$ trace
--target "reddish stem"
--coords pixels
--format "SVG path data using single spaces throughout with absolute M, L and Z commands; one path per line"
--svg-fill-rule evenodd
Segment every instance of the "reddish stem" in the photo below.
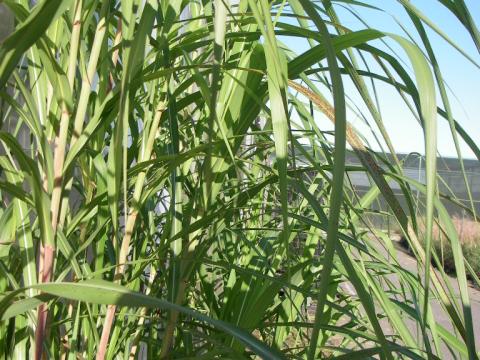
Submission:
M 44 339 L 48 314 L 48 309 L 45 303 L 42 303 L 38 309 L 37 325 L 35 335 L 35 360 L 40 360 L 42 359 Z M 43 256 L 43 260 L 41 263 L 41 267 L 39 273 L 39 279 L 41 283 L 45 283 L 50 282 L 52 275 L 53 271 L 54 249 L 51 245 L 46 245 L 45 247 L 41 247 L 41 251 Z
M 108 342 L 111 329 L 113 322 L 116 309 L 116 305 L 108 305 L 106 316 L 104 321 L 104 325 L 102 330 L 101 339 L 98 347 L 98 351 L 96 356 L 96 360 L 101 360 L 105 359 L 106 352 L 108 347 Z

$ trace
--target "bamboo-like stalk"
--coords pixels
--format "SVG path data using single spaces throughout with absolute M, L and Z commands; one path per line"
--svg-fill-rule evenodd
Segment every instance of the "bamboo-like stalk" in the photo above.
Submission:
M 218 122 L 218 114 L 222 104 L 217 102 L 219 88 L 220 74 L 220 68 L 223 59 L 227 17 L 230 5 L 229 0 L 215 0 L 214 5 L 214 40 L 212 82 L 212 92 L 209 105 L 210 112 L 208 122 L 207 140 L 209 144 L 205 161 L 203 166 L 205 180 L 203 190 L 203 209 L 200 205 L 201 212 L 206 212 L 214 201 L 213 197 L 212 184 L 214 180 L 212 161 L 212 144 L 214 140 L 214 124 Z M 185 293 L 187 288 L 185 274 L 181 274 L 180 262 L 178 261 L 181 255 L 182 249 L 182 240 L 180 237 L 171 245 L 173 260 L 172 278 L 175 284 L 171 290 L 175 304 L 180 305 L 184 301 Z M 165 358 L 169 353 L 179 314 L 175 311 L 169 312 L 169 316 L 162 341 L 162 346 L 160 354 L 160 359 Z M 175 213 L 173 218 L 172 235 L 174 238 L 181 230 L 181 223 L 178 219 L 182 211 L 181 195 L 182 197 L 181 185 L 176 179 L 174 190 L 176 203 L 173 209 Z M 195 251 L 195 241 L 189 245 L 187 256 L 189 256 Z M 176 169 L 173 177 L 177 178 L 180 175 Z M 176 279 L 179 279 L 179 284 L 176 284 Z
M 54 141 L 53 188 L 51 198 L 51 216 L 53 235 L 54 237 L 57 230 L 59 213 L 61 202 L 61 197 L 63 186 L 63 167 L 65 156 L 71 111 L 64 101 L 61 105 L 61 117 L 59 129 Z M 75 4 L 69 56 L 67 76 L 70 91 L 73 91 L 74 77 L 76 69 L 76 62 L 80 39 L 81 20 L 82 10 L 82 0 L 77 0 Z M 38 316 L 35 340 L 36 353 L 35 358 L 38 360 L 42 357 L 45 329 L 48 317 L 48 310 L 45 304 L 41 304 L 38 310 Z M 52 281 L 53 270 L 55 254 L 55 244 L 45 244 L 43 248 L 42 271 L 40 275 L 39 281 L 44 283 Z
M 95 35 L 91 49 L 90 56 L 87 67 L 86 72 L 82 74 L 82 83 L 73 125 L 73 130 L 70 142 L 70 146 L 72 146 L 76 143 L 82 132 L 86 115 L 89 97 L 92 89 L 93 81 L 96 72 L 102 46 L 107 28 L 108 7 L 109 5 L 108 1 L 103 1 L 100 13 L 100 17 L 95 30 Z M 62 210 L 59 214 L 60 218 L 58 222 L 63 225 L 68 205 L 68 198 L 66 197 L 63 202 L 62 206 Z M 73 184 L 73 179 L 70 177 L 64 187 L 65 193 L 69 193 Z
M 138 329 L 134 332 L 133 338 L 131 342 L 131 346 L 129 356 L 129 360 L 134 360 L 138 349 L 139 342 L 141 338 L 141 333 L 142 335 L 141 328 L 145 322 L 145 316 L 147 312 L 147 308 L 143 307 L 140 311 L 140 317 L 137 323 Z M 151 291 L 151 287 L 156 276 L 157 272 L 155 268 L 151 266 L 146 290 L 144 294 L 149 295 Z
M 119 282 L 123 277 L 125 270 L 125 264 L 129 251 L 131 241 L 139 210 L 138 207 L 144 184 L 146 175 L 146 171 L 142 171 L 137 177 L 135 183 L 135 188 L 132 200 L 133 207 L 127 217 L 124 236 L 121 244 L 117 266 L 115 270 L 115 281 Z M 107 309 L 96 357 L 97 360 L 102 360 L 105 358 L 112 325 L 115 317 L 116 305 L 109 305 Z M 151 126 L 149 130 L 148 137 L 144 150 L 139 161 L 146 161 L 150 159 L 161 118 L 165 108 L 164 103 L 160 101 L 157 105 Z

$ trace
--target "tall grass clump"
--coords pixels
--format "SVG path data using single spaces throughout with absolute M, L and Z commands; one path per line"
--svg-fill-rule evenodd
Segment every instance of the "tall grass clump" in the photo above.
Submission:
M 478 260 L 480 259 L 480 224 L 467 218 L 461 218 L 453 216 L 452 221 L 459 238 L 459 242 L 465 259 L 471 267 L 471 273 L 466 275 L 480 287 L 480 282 L 477 280 L 480 276 L 480 264 Z M 440 266 L 449 274 L 455 274 L 455 259 L 452 245 L 449 241 L 444 230 L 439 224 L 435 224 L 432 230 L 432 242 L 438 258 L 437 262 L 433 262 L 435 266 Z M 400 243 L 408 249 L 408 243 L 406 239 L 402 238 Z M 424 223 L 419 220 L 420 231 L 425 231 Z
M 0 214 L 0 353 L 10 359 L 240 358 L 436 358 L 451 356 L 478 359 L 467 278 L 470 268 L 466 265 L 455 226 L 441 202 L 436 183 L 437 122 L 447 122 L 461 162 L 460 142 L 465 142 L 478 157 L 480 151 L 451 110 L 450 97 L 430 37 L 433 33 L 478 69 L 478 54 L 469 55 L 452 40 L 448 33 L 408 1 L 397 0 L 410 18 L 406 34 L 383 33 L 361 21 L 365 10 L 387 16 L 386 12 L 363 1 L 145 0 L 8 0 L 0 4 L 14 16 L 14 31 L 0 45 L 0 194 L 2 202 Z M 408 106 L 425 137 L 426 181 L 424 185 L 405 176 L 398 158 L 384 166 L 388 153 L 395 153 L 378 100 L 377 85 L 392 87 L 398 94 L 398 102 Z M 365 215 L 377 197 L 383 197 L 418 263 L 417 273 L 403 268 L 387 235 L 369 225 Z M 452 250 L 460 297 L 454 292 L 446 276 L 431 269 L 433 224 L 440 223 Z M 464 0 L 438 1 L 431 4 L 449 12 L 458 20 L 455 25 L 480 48 L 480 35 Z M 349 116 L 355 112 L 376 130 L 378 141 L 386 150 L 377 154 L 351 124 Z M 361 198 L 349 183 L 351 172 L 364 172 L 372 182 L 371 190 Z M 414 196 L 418 192 L 425 194 L 425 228 L 418 229 Z M 343 18 L 346 7 L 365 27 L 351 30 Z M 346 148 L 354 150 L 362 166 L 345 166 Z M 403 208 L 390 186 L 397 182 L 408 202 Z M 288 45 L 302 41 L 310 47 L 299 54 Z M 474 206 L 464 208 L 475 220 Z M 447 318 L 448 326 L 436 320 L 440 315 Z M 331 121 L 335 130 L 319 125 Z

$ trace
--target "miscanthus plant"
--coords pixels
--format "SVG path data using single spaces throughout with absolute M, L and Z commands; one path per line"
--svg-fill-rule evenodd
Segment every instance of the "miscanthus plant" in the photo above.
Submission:
M 386 33 L 367 27 L 353 31 L 336 11 L 347 7 L 361 22 L 363 10 L 382 12 L 382 1 L 375 7 L 362 1 L 172 0 L 46 0 L 42 1 L 8 0 L 3 2 L 15 18 L 15 29 L 0 47 L 1 146 L 0 283 L 0 353 L 6 358 L 116 359 L 137 358 L 366 358 L 477 358 L 467 278 L 472 266 L 465 262 L 454 226 L 437 193 L 436 123 L 447 121 L 461 160 L 459 142 L 464 141 L 478 157 L 480 150 L 453 115 L 448 94 L 429 34 L 434 33 L 478 68 L 478 57 L 467 55 L 442 28 L 407 0 L 398 0 L 411 19 L 403 34 Z M 384 153 L 375 153 L 350 123 L 347 114 L 358 112 L 375 130 L 387 153 L 396 153 L 378 106 L 376 85 L 382 83 L 397 91 L 399 104 L 406 102 L 424 133 L 427 175 L 425 185 L 403 175 L 400 160 L 386 162 Z M 418 261 L 418 272 L 412 273 L 400 266 L 391 239 L 367 221 L 370 205 L 382 196 Z M 444 273 L 431 267 L 439 258 L 431 246 L 433 225 L 441 228 L 452 247 L 460 296 L 456 295 Z M 431 5 L 448 10 L 459 20 L 455 24 L 480 48 L 480 36 L 464 0 L 437 0 Z M 348 181 L 351 172 L 366 172 L 373 186 L 361 197 Z M 416 222 L 418 191 L 426 195 L 421 210 L 426 222 L 420 232 Z M 354 151 L 362 166 L 345 166 L 345 151 Z M 310 48 L 301 54 L 288 47 L 294 41 L 308 41 Z M 408 204 L 403 207 L 389 185 L 398 183 Z M 333 122 L 335 131 L 320 125 L 319 118 Z M 450 320 L 448 325 L 437 321 L 440 314 Z M 355 91 L 357 104 L 348 100 Z M 475 217 L 475 208 L 463 205 Z

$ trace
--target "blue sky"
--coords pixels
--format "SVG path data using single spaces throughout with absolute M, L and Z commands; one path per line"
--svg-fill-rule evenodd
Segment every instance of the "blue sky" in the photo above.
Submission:
M 447 85 L 450 89 L 450 98 L 454 117 L 466 130 L 476 143 L 480 144 L 480 127 L 478 123 L 478 116 L 480 112 L 480 70 L 470 63 L 460 54 L 431 30 L 427 29 L 429 37 L 436 52 L 438 61 Z M 419 125 L 394 89 L 389 86 L 378 84 L 377 90 L 380 95 L 380 107 L 382 115 L 394 146 L 398 152 L 415 152 L 424 153 L 423 134 Z M 448 12 L 437 0 L 414 0 L 411 2 L 453 39 L 456 43 L 476 61 L 480 64 L 480 57 L 474 44 L 466 30 L 453 15 Z M 395 23 L 395 19 L 406 26 L 407 30 L 415 34 L 414 28 L 402 6 L 396 0 L 370 0 L 369 3 L 382 8 L 386 13 L 365 9 L 356 8 L 363 18 L 371 27 L 387 32 L 404 35 L 403 29 Z M 444 119 L 438 117 L 438 149 L 441 156 L 457 156 L 448 124 Z M 349 112 L 349 120 L 365 137 L 374 149 L 379 150 L 370 131 L 362 119 L 358 118 L 353 112 Z M 354 30 L 363 28 L 361 24 L 352 16 L 348 12 L 337 6 L 336 8 L 342 24 Z M 480 0 L 467 0 L 466 2 L 477 24 L 480 24 Z M 308 50 L 308 44 L 297 41 L 285 40 L 286 45 L 298 53 Z M 345 88 L 355 104 L 359 103 L 357 94 L 352 84 L 345 80 Z M 462 154 L 465 158 L 473 158 L 473 154 L 463 142 L 461 146 Z M 393 41 L 388 42 L 403 56 L 402 50 L 395 45 Z M 331 125 L 320 120 L 320 125 L 331 129 Z M 405 64 L 409 67 L 408 60 L 404 57 Z

